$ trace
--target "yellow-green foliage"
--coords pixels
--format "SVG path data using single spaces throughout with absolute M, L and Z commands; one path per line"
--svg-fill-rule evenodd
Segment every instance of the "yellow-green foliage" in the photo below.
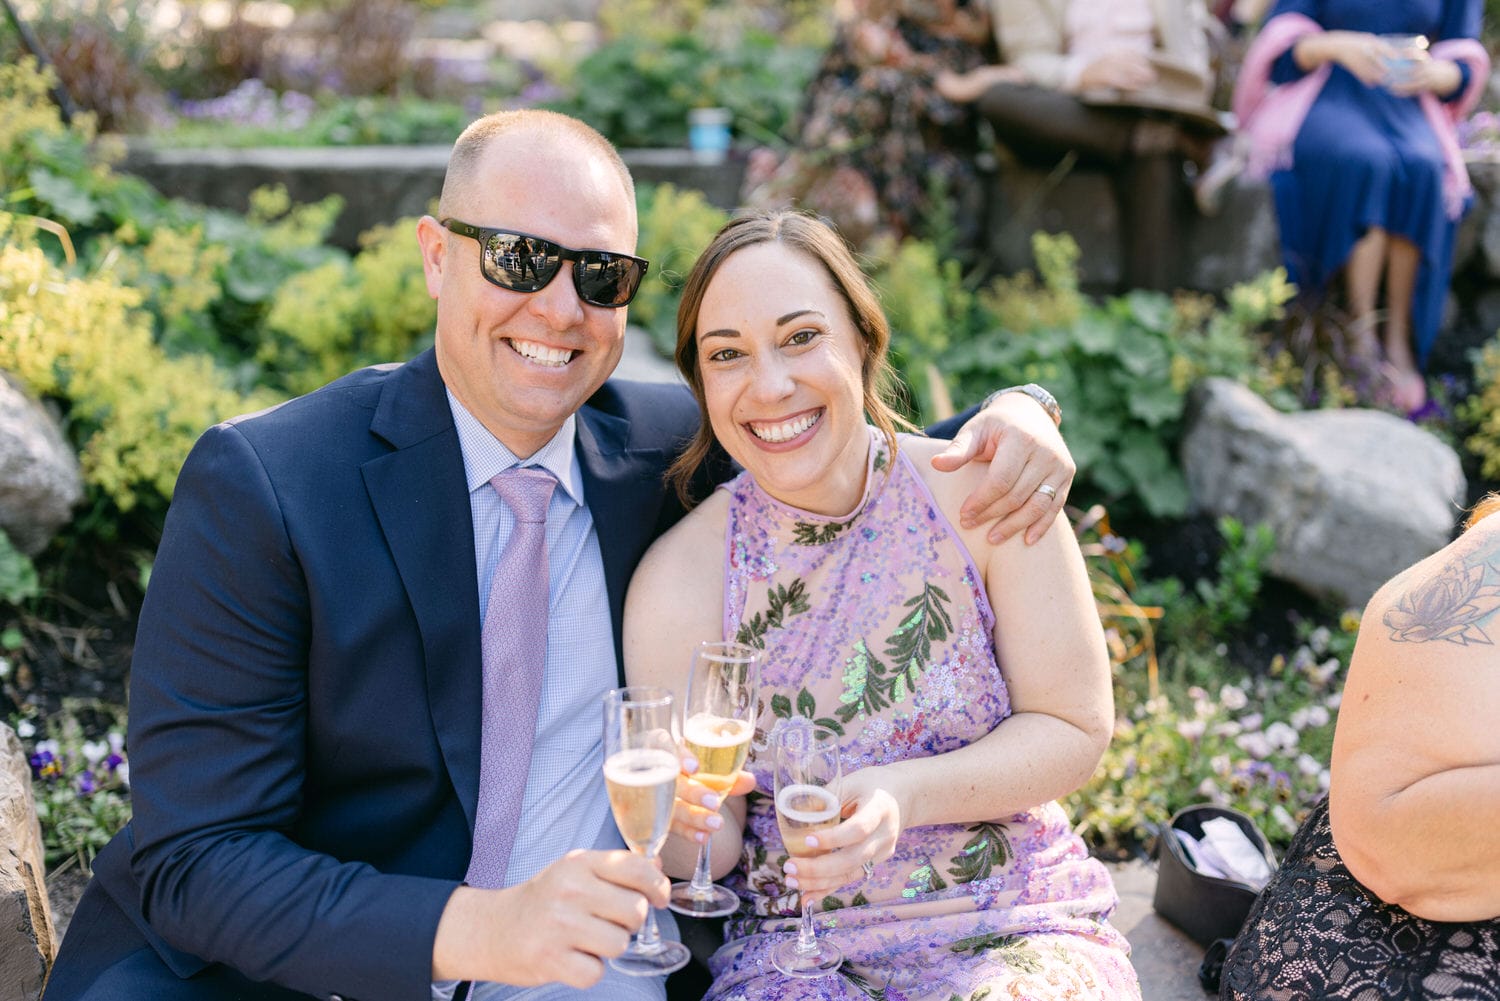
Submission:
M 204 357 L 168 358 L 155 343 L 141 292 L 123 286 L 108 272 L 86 277 L 66 274 L 43 254 L 34 232 L 22 219 L 0 212 L 0 368 L 14 374 L 34 395 L 65 401 L 69 431 L 79 450 L 85 481 L 126 511 L 141 501 L 170 498 L 178 470 L 194 440 L 205 427 L 228 416 L 269 405 L 276 399 L 266 394 L 246 396 L 232 389 L 223 373 Z
M 414 234 L 415 220 L 408 219 L 369 231 L 362 239 L 363 250 L 353 261 L 339 256 L 289 279 L 277 291 L 266 321 L 266 333 L 257 349 L 256 360 L 277 376 L 288 393 L 306 393 L 361 365 L 403 360 L 411 355 L 419 339 L 431 332 L 436 318 L 435 304 L 428 296 Z
M 102 267 L 113 272 L 120 284 L 141 292 L 145 306 L 160 317 L 165 327 L 175 326 L 206 310 L 221 295 L 221 287 L 215 276 L 231 257 L 227 246 L 206 243 L 200 226 L 184 229 L 156 228 L 144 246 L 132 247 L 136 235 L 133 227 L 123 227 L 115 236 L 120 242 L 105 255 Z
M 60 135 L 64 130 L 57 108 L 50 100 L 48 90 L 56 80 L 50 69 L 39 72 L 34 59 L 28 55 L 15 64 L 0 64 L 0 153 L 17 149 L 33 136 Z M 6 156 L 0 155 L 0 187 L 8 191 L 25 183 L 25 179 Z M 91 127 L 91 119 L 80 123 L 77 127 L 87 129 Z
M 630 309 L 630 321 L 650 332 L 659 350 L 669 356 L 674 349 L 676 316 L 682 284 L 696 259 L 729 217 L 727 213 L 709 203 L 701 192 L 663 184 L 653 187 L 642 185 L 638 189 L 639 234 L 636 253 L 650 261 L 650 269 Z
M 1500 336 L 1484 345 L 1475 368 L 1476 391 L 1460 409 L 1461 418 L 1475 427 L 1475 431 L 1466 441 L 1467 447 L 1481 459 L 1481 475 L 1488 479 L 1500 479 Z
M 1069 327 L 1078 321 L 1086 301 L 1079 291 L 1077 265 L 1081 249 L 1068 233 L 1054 235 L 1039 231 L 1033 234 L 1032 246 L 1037 265 L 1037 272 L 1024 271 L 1014 276 L 998 278 L 980 294 L 980 303 L 1006 330 L 1025 331 L 1041 327 Z
M 909 362 L 929 362 L 947 348 L 955 326 L 972 306 L 972 295 L 964 288 L 960 264 L 952 258 L 943 259 L 934 243 L 907 239 L 888 252 L 876 256 L 886 261 L 874 277 L 883 308 L 892 327 L 903 333 L 903 352 Z

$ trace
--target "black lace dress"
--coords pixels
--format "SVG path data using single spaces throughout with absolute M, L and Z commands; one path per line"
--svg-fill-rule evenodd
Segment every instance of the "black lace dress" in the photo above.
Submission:
M 1500 1001 L 1500 918 L 1468 923 L 1441 923 L 1418 918 L 1400 908 L 1383 903 L 1349 874 L 1333 843 L 1326 800 L 1315 808 L 1295 837 L 1281 865 L 1251 911 L 1225 965 L 1221 982 L 1220 1001 L 1448 1001 Z

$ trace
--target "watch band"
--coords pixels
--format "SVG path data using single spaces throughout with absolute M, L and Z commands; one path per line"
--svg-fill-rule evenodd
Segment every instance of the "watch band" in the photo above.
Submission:
M 1028 383 L 1003 388 L 991 394 L 984 402 L 983 406 L 987 406 L 1004 394 L 1015 392 L 1023 393 L 1037 402 L 1060 429 L 1062 421 L 1062 413 L 1060 405 L 1054 396 L 1046 389 L 1036 383 Z

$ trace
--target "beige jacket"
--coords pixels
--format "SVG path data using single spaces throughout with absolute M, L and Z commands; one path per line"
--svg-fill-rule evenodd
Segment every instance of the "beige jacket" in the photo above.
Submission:
M 1067 62 L 1066 11 L 1069 0 L 989 0 L 992 21 L 1002 62 L 1019 66 L 1026 70 L 1035 84 L 1056 89 L 1066 89 Z M 1151 0 L 1159 48 L 1163 55 L 1200 75 L 1206 87 L 1210 79 L 1209 14 L 1204 0 Z

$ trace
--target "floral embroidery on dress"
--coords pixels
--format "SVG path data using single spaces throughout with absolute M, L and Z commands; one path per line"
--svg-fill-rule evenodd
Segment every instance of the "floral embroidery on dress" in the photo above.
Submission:
M 795 982 L 774 972 L 766 953 L 794 929 L 801 896 L 785 884 L 786 853 L 776 823 L 768 742 L 777 725 L 797 715 L 841 733 L 844 772 L 952 751 L 986 735 L 1011 713 L 1010 699 L 994 655 L 992 614 L 980 574 L 907 457 L 887 454 L 881 434 L 872 429 L 865 493 L 855 512 L 828 519 L 779 504 L 745 474 L 723 488 L 730 494 L 723 635 L 750 637 L 763 649 L 761 713 L 747 768 L 757 776 L 760 788 L 749 796 L 743 858 L 726 882 L 743 901 L 726 926 L 727 943 L 712 960 L 716 981 L 706 1001 L 868 998 L 892 1001 L 973 1001 L 984 998 L 1135 1000 L 1140 994 L 1123 937 L 1106 922 L 1117 901 L 1106 869 L 1090 857 L 1059 806 L 1052 802 L 1014 816 L 910 829 L 869 880 L 839 888 L 819 902 L 819 933 L 831 935 L 847 958 L 837 977 Z M 798 524 L 843 526 L 816 547 L 799 542 Z

